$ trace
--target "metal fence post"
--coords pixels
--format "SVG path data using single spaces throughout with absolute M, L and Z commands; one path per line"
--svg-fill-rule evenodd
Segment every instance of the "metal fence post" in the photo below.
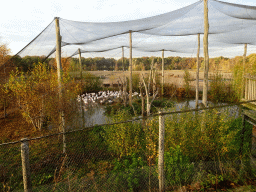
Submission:
M 159 191 L 162 192 L 164 191 L 164 140 L 165 132 L 164 117 L 161 111 L 159 111 L 159 152 L 158 163 L 159 185 Z
M 23 138 L 22 140 L 21 138 L 21 156 L 22 164 L 23 180 L 24 188 L 24 192 L 31 192 L 32 190 L 31 175 L 30 171 L 29 154 L 29 145 L 28 140 L 27 138 Z

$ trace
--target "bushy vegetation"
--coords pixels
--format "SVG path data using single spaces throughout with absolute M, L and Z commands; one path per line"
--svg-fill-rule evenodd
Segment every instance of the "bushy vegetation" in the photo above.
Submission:
M 102 80 L 98 77 L 95 76 L 88 72 L 87 72 L 83 74 L 82 87 L 82 91 L 83 93 L 98 92 L 102 90 L 103 89 L 103 85 Z
M 211 80 L 209 84 L 210 84 L 210 89 L 209 94 L 210 100 L 216 103 L 225 102 L 238 102 L 241 96 L 241 90 L 242 90 L 241 86 L 238 86 L 237 77 L 235 76 L 233 80 L 231 79 L 225 79 L 222 74 L 216 73 L 210 77 Z M 238 89 L 241 88 L 241 89 L 239 92 Z
M 63 75 L 63 88 L 62 103 L 60 106 L 59 99 L 59 89 L 58 80 L 56 72 L 48 68 L 46 64 L 42 63 L 37 63 L 29 73 L 20 72 L 18 70 L 10 75 L 8 87 L 16 99 L 17 104 L 22 114 L 28 122 L 32 123 L 35 129 L 41 130 L 44 123 L 50 123 L 59 124 L 59 111 L 61 110 L 65 111 L 66 119 L 71 118 L 74 113 L 75 108 L 72 106 L 80 90 L 79 84 L 76 84 L 65 72 Z
M 48 187 L 49 190 L 60 191 L 66 189 L 90 191 L 147 191 L 150 187 L 152 191 L 158 188 L 157 170 L 158 152 L 158 118 L 152 118 L 147 120 L 104 126 L 99 126 L 81 131 L 66 134 L 67 140 L 67 155 L 62 155 L 62 137 L 56 136 L 30 142 L 30 160 L 32 171 L 32 180 L 35 191 Z M 256 178 L 254 167 L 250 163 L 250 149 L 251 143 L 250 136 L 252 129 L 251 124 L 246 124 L 243 145 L 241 149 L 242 140 L 241 133 L 241 119 L 230 115 L 228 108 L 219 114 L 216 110 L 206 112 L 206 116 L 201 113 L 188 113 L 166 116 L 165 127 L 166 131 L 165 140 L 165 177 L 166 189 L 171 191 L 183 186 L 201 190 L 204 189 L 220 187 L 222 182 L 233 183 L 233 186 L 249 183 Z M 16 146 L 8 146 L 8 149 L 1 147 L 1 154 L 6 156 L 6 159 L 1 158 L 0 164 L 7 168 L 0 179 L 3 184 L 0 189 L 8 188 L 12 190 L 22 188 L 22 181 L 21 172 L 11 176 L 16 168 L 21 166 L 19 161 L 10 163 L 10 159 L 7 155 L 12 154 L 13 160 L 20 155 Z M 130 114 L 125 110 L 120 110 L 113 118 L 113 122 L 125 121 L 131 118 Z M 207 122 L 202 132 L 202 120 L 207 116 Z
M 184 185 L 189 184 L 193 182 L 194 173 L 195 169 L 194 164 L 189 160 L 188 155 L 184 155 L 181 150 L 179 145 L 178 145 L 174 148 L 170 148 L 170 150 L 166 152 L 164 156 L 165 162 L 166 178 L 166 182 L 171 186 L 176 186 L 181 184 Z
M 105 114 L 111 117 L 116 114 L 121 110 L 124 110 L 130 114 L 128 115 L 134 116 L 138 115 L 142 115 L 142 102 L 140 98 L 138 96 L 137 98 L 133 98 L 133 107 L 129 106 L 130 105 L 124 106 L 123 103 L 118 103 L 111 105 L 107 105 L 105 108 Z M 160 110 L 158 109 L 166 109 L 170 108 L 174 106 L 174 102 L 172 100 L 164 99 L 163 99 L 159 98 L 161 99 L 157 99 L 152 102 L 151 113 L 156 113 Z M 144 112 L 146 112 L 146 106 L 144 106 Z

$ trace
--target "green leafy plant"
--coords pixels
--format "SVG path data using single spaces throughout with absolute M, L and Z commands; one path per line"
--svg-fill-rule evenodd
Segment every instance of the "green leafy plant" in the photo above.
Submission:
M 125 189 L 129 191 L 137 191 L 141 190 L 146 187 L 144 183 L 148 178 L 147 174 L 146 163 L 138 154 L 133 153 L 129 156 L 127 156 L 120 159 L 117 159 L 114 164 L 114 168 L 112 172 L 116 175 L 115 183 L 116 183 L 121 186 Z
M 168 185 L 183 185 L 188 184 L 192 180 L 194 173 L 194 167 L 193 163 L 191 163 L 188 157 L 183 154 L 182 153 L 180 146 L 177 145 L 175 148 L 170 148 L 170 150 L 164 154 L 165 162 L 165 166 L 166 178 Z
M 214 187 L 215 186 L 220 182 L 224 181 L 224 179 L 222 175 L 208 173 L 203 179 L 203 182 L 202 180 L 201 185 L 202 187 L 207 189 L 208 188 Z
M 217 73 L 211 77 L 210 86 L 210 92 L 209 90 L 210 99 L 214 102 L 232 102 L 237 101 L 239 97 L 235 94 L 235 91 L 233 91 L 233 86 L 232 88 L 231 82 L 224 78 L 222 74 Z
M 84 75 L 83 73 L 83 92 L 97 92 L 101 90 L 102 90 L 103 84 L 102 80 L 98 77 L 97 77 L 94 75 L 88 72 L 87 71 Z
M 143 140 L 144 134 L 142 130 L 141 124 L 136 122 L 134 123 L 130 123 L 118 124 L 104 127 L 104 131 L 103 136 L 110 150 L 116 153 L 119 157 L 132 155 L 130 154 L 135 153 L 136 153 L 140 151 L 144 147 Z M 114 123 L 115 122 L 120 122 L 125 121 L 131 119 L 131 116 L 127 110 L 120 110 L 113 118 Z

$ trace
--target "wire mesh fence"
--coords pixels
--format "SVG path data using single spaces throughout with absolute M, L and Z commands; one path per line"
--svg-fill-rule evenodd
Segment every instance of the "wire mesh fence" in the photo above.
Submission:
M 63 153 L 63 133 L 28 140 L 29 146 L 29 159 L 32 189 L 34 191 L 159 191 L 159 151 L 159 121 L 158 114 L 146 119 L 141 119 L 134 121 L 126 121 L 129 117 L 125 111 L 114 116 L 112 124 L 92 127 L 77 131 L 65 132 L 66 144 L 66 153 Z M 164 127 L 165 127 L 164 144 L 164 190 L 169 191 L 174 191 L 181 188 L 188 190 L 212 189 L 216 190 L 223 187 L 233 187 L 253 183 L 255 176 L 254 148 L 252 125 L 244 121 L 237 111 L 240 108 L 234 107 L 206 110 L 191 110 L 184 113 L 165 114 Z M 13 144 L 0 144 L 0 172 L 0 191 L 22 191 L 24 187 L 20 147 L 21 141 Z M 115 123 L 121 121 L 125 123 Z
M 2 145 L 0 148 L 0 190 L 3 191 L 12 191 L 23 188 L 22 167 L 20 151 L 20 143 L 14 143 L 16 144 Z

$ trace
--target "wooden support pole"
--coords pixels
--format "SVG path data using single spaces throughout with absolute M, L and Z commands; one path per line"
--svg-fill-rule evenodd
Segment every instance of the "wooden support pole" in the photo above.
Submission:
M 160 110 L 159 113 L 159 148 L 158 165 L 158 171 L 159 177 L 158 175 L 159 181 L 159 192 L 163 192 L 165 190 L 164 185 L 165 176 L 164 175 L 164 143 L 165 131 L 164 116 Z
M 245 82 L 245 90 L 244 99 L 247 100 L 248 100 L 248 94 L 247 96 L 248 90 L 248 80 L 245 76 L 244 80 Z
M 164 48 L 162 51 L 162 98 L 164 95 Z
M 254 96 L 253 91 L 253 86 L 254 82 L 253 79 L 250 79 L 249 82 L 249 100 L 253 100 Z
M 207 104 L 207 103 L 208 85 L 208 80 L 209 62 L 208 44 L 209 22 L 208 19 L 208 0 L 204 0 L 204 73 L 203 90 L 203 97 L 202 102 L 206 108 Z
M 81 56 L 81 52 L 80 48 L 78 49 L 79 57 L 80 72 L 80 76 L 81 90 L 80 99 L 81 99 L 80 103 L 81 111 L 82 127 L 86 126 L 85 125 L 84 112 L 83 104 L 84 104 L 82 100 L 83 88 L 83 78 L 82 69 L 83 71 L 82 66 Z
M 122 63 L 123 73 L 125 71 L 124 64 L 124 47 L 122 45 Z
M 28 140 L 27 138 L 23 138 L 22 140 L 21 138 L 21 156 L 22 164 L 23 180 L 24 188 L 24 192 L 32 192 L 31 174 L 30 170 L 29 155 L 29 145 Z
M 245 96 L 245 67 L 246 63 L 247 49 L 247 44 L 248 43 L 244 44 L 244 48 L 243 61 L 243 68 L 242 81 L 242 85 L 241 98 L 244 98 Z
M 197 65 L 196 80 L 196 100 L 195 107 L 197 108 L 199 104 L 198 102 L 199 98 L 199 76 L 200 60 L 200 34 L 198 34 L 198 43 L 197 58 Z
M 130 72 L 129 87 L 129 105 L 132 106 L 132 31 L 129 31 L 130 43 L 130 61 L 129 59 Z
M 59 86 L 59 90 L 60 88 L 59 92 L 61 92 L 62 84 L 62 73 L 61 56 L 61 38 L 60 34 L 59 19 L 57 16 L 55 19 L 56 35 L 56 55 L 57 71 Z
M 66 144 L 65 129 L 65 125 L 64 112 L 62 108 L 63 108 L 62 103 L 63 95 L 62 80 L 62 76 L 63 70 L 62 72 L 61 57 L 61 38 L 60 34 L 59 19 L 58 17 L 55 18 L 56 36 L 56 55 L 57 71 L 58 79 L 59 89 L 59 93 L 60 111 L 60 121 L 61 121 L 60 125 L 61 125 L 60 129 L 63 133 L 63 153 L 66 153 Z
M 80 77 L 82 83 L 83 74 L 82 73 L 83 68 L 82 70 L 82 67 L 81 54 L 81 52 L 80 47 L 78 50 L 79 55 L 79 59 L 80 71 Z
M 78 51 L 79 55 L 79 60 L 80 72 L 80 76 L 81 90 L 81 94 L 79 95 L 82 95 L 83 89 L 83 82 L 82 84 L 83 77 L 82 70 L 83 72 L 82 66 L 81 55 L 81 51 L 79 47 Z
M 124 58 L 124 48 L 122 45 L 122 61 L 123 75 L 123 91 L 122 89 L 123 93 L 124 104 L 125 108 L 127 104 L 127 90 L 126 92 L 127 88 L 127 76 L 126 78 L 125 73 Z

